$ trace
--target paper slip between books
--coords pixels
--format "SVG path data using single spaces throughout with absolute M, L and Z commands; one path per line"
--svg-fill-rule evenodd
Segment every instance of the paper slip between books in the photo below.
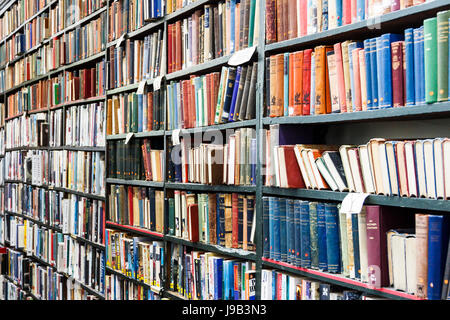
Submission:
M 128 143 L 132 137 L 133 137 L 134 133 L 129 133 L 126 135 L 125 144 L 129 144 Z
M 233 66 L 238 66 L 248 62 L 252 57 L 256 49 L 256 45 L 252 47 L 248 48 L 235 52 L 230 58 L 228 62 L 228 65 Z
M 160 90 L 161 86 L 162 76 L 159 76 L 155 78 L 153 82 L 153 90 L 155 91 Z
M 345 213 L 360 213 L 365 200 L 369 194 L 365 193 L 349 193 L 343 200 L 341 206 L 340 212 Z
M 181 130 L 179 129 L 175 129 L 174 131 L 173 129 L 172 136 L 172 143 L 173 145 L 177 145 L 180 144 L 180 134 Z
M 137 91 L 137 94 L 142 94 L 144 93 L 144 89 L 146 84 L 146 80 L 142 80 L 139 84 Z
M 120 46 L 121 44 L 124 39 L 125 39 L 126 33 L 123 33 L 125 34 L 121 34 L 123 35 L 117 40 L 115 48 L 121 47 Z

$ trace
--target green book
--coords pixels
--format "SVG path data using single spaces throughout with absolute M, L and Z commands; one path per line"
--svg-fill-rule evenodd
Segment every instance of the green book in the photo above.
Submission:
M 175 236 L 175 203 L 174 198 L 169 198 L 168 200 L 168 204 L 169 222 L 169 235 Z
M 255 16 L 256 4 L 256 0 L 251 0 L 250 8 L 249 23 L 249 28 L 248 33 L 249 31 L 248 40 L 248 47 L 252 47 L 253 45 L 254 34 L 255 24 Z
M 426 103 L 433 103 L 437 101 L 437 18 L 435 17 L 424 20 L 424 50 L 425 72 L 425 97 Z
M 138 130 L 138 98 L 137 94 L 133 93 L 132 96 L 132 111 L 131 128 L 131 132 L 135 132 L 135 134 Z
M 448 65 L 449 45 L 448 41 L 449 31 L 449 24 L 448 20 L 450 16 L 450 10 L 439 12 L 437 14 L 437 64 L 439 67 L 437 71 L 437 101 L 444 101 L 448 99 Z
M 318 240 L 317 217 L 317 202 L 310 202 L 309 205 L 309 213 L 310 222 L 309 220 L 310 230 L 310 236 L 311 258 L 311 267 L 315 269 L 318 269 L 319 265 L 318 244 Z

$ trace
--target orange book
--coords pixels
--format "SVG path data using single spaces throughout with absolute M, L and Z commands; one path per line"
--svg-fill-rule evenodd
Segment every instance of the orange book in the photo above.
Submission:
M 331 113 L 331 103 L 329 83 L 328 68 L 326 57 L 326 53 L 332 50 L 331 47 L 320 46 L 315 49 L 315 86 L 315 114 L 324 114 Z
M 292 84 L 293 90 L 292 88 L 293 94 L 293 109 L 292 116 L 298 116 L 302 115 L 303 103 L 303 51 L 299 51 L 292 54 L 294 56 L 293 61 L 293 65 L 292 69 L 293 73 L 293 79 Z
M 293 91 L 294 75 L 293 69 L 294 59 L 294 54 L 296 53 L 290 53 L 289 56 L 289 68 L 288 72 L 289 80 L 289 97 L 288 104 L 289 116 L 293 115 L 294 95 L 293 96 L 294 89 Z
M 270 112 L 270 117 L 276 117 L 283 116 L 284 112 L 283 113 L 284 83 L 284 54 L 278 54 L 270 57 Z

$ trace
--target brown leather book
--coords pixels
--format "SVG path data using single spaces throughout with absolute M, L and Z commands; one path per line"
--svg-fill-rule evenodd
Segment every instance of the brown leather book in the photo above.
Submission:
M 416 270 L 417 282 L 416 295 L 420 298 L 427 298 L 428 276 L 428 226 L 429 222 L 427 214 L 416 214 L 415 217 L 416 246 Z
M 239 203 L 238 202 L 238 196 L 240 196 L 236 193 L 233 193 L 232 196 L 232 248 L 238 248 L 238 227 L 239 229 L 238 222 L 238 212 L 239 214 L 238 207 Z
M 276 3 L 276 27 L 277 41 L 280 41 L 284 40 L 283 37 L 283 24 L 282 26 L 283 19 L 282 0 L 277 0 Z
M 225 211 L 224 209 L 225 225 L 225 247 L 230 248 L 232 247 L 232 229 L 233 225 L 232 222 L 232 195 L 230 194 L 225 194 L 224 197 L 224 203 Z
M 188 207 L 188 235 L 189 241 L 193 242 L 197 242 L 199 241 L 199 237 L 198 210 L 198 204 L 189 204 Z
M 293 0 L 288 1 L 286 0 L 288 3 L 288 29 L 287 38 L 290 39 L 296 38 L 298 36 L 297 31 L 297 1 L 293 1 Z
M 106 134 L 108 135 L 112 135 L 112 121 L 113 117 L 112 104 L 112 99 L 108 99 L 107 102 L 107 123 Z
M 277 1 L 275 0 L 266 0 L 266 43 L 268 44 L 272 43 L 277 42 L 277 31 L 276 24 L 277 26 L 276 5 Z
M 212 193 L 208 194 L 208 200 L 209 220 L 209 231 L 210 229 L 209 236 L 209 243 L 212 244 L 217 244 L 217 235 L 215 231 L 216 229 L 216 222 L 217 216 L 216 207 L 217 209 L 216 200 L 216 195 L 215 193 Z
M 397 165 L 399 181 L 400 192 L 400 196 L 404 196 L 409 197 L 408 186 L 408 181 L 406 167 L 405 151 L 404 146 L 404 141 L 400 141 L 395 144 Z

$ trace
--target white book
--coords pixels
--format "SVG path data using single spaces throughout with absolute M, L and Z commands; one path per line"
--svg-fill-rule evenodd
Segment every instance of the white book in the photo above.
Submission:
M 445 194 L 444 187 L 444 174 L 443 153 L 443 149 L 442 145 L 443 139 L 441 138 L 436 138 L 433 143 L 434 151 L 434 161 L 435 173 L 436 193 L 436 197 L 439 199 L 444 199 Z
M 427 196 L 430 198 L 436 198 L 435 175 L 434 163 L 433 140 L 428 139 L 426 140 L 425 140 L 423 145 L 424 147 L 424 157 L 425 171 L 427 191 Z
M 414 142 L 410 141 L 408 141 L 404 143 L 405 153 L 406 169 L 408 180 L 408 186 L 409 196 L 412 197 L 417 197 L 418 193 L 417 194 L 416 173 L 415 163 L 414 150 Z
M 445 139 L 443 143 L 443 155 L 444 173 L 445 199 L 450 199 L 450 141 L 449 139 Z
M 234 185 L 235 169 L 235 164 L 236 142 L 236 138 L 235 134 L 230 136 L 229 144 L 228 171 L 228 184 L 233 185 Z
M 302 156 L 299 148 L 296 146 L 294 149 L 295 154 L 296 156 L 297 162 L 299 166 L 303 179 L 305 183 L 306 188 L 308 189 L 312 188 L 312 184 L 311 183 L 307 172 L 306 167 L 302 158 Z
M 366 214 L 366 207 L 363 206 L 360 213 L 358 215 L 358 232 L 360 256 L 361 281 L 368 284 L 368 264 L 367 241 L 367 237 Z
M 417 188 L 418 192 L 417 196 L 420 197 L 427 197 L 426 182 L 425 173 L 424 158 L 424 154 L 423 141 L 421 140 L 417 140 L 414 145 L 415 153 L 416 168 L 417 180 Z
M 355 190 L 355 186 L 349 161 L 347 149 L 353 146 L 346 145 L 342 145 L 339 149 L 339 151 L 343 165 L 344 171 L 346 178 L 349 191 L 350 192 L 354 192 Z
M 359 157 L 359 162 L 361 167 L 361 171 L 364 183 L 365 191 L 368 193 L 374 193 L 376 192 L 373 174 L 370 163 L 371 163 L 371 158 L 369 155 L 369 147 L 366 145 L 361 145 L 358 147 Z M 353 166 L 352 169 L 353 171 Z
M 359 161 L 357 155 L 357 149 L 349 149 L 348 151 L 348 155 L 351 172 L 351 174 L 354 178 L 355 187 L 355 191 L 360 193 L 364 193 L 364 187 L 362 183 L 362 179 L 359 166 Z
M 318 158 L 315 162 L 318 169 L 320 173 L 330 187 L 333 191 L 337 191 L 339 190 L 338 186 L 331 175 L 328 169 L 324 163 L 321 159 L 322 158 Z

